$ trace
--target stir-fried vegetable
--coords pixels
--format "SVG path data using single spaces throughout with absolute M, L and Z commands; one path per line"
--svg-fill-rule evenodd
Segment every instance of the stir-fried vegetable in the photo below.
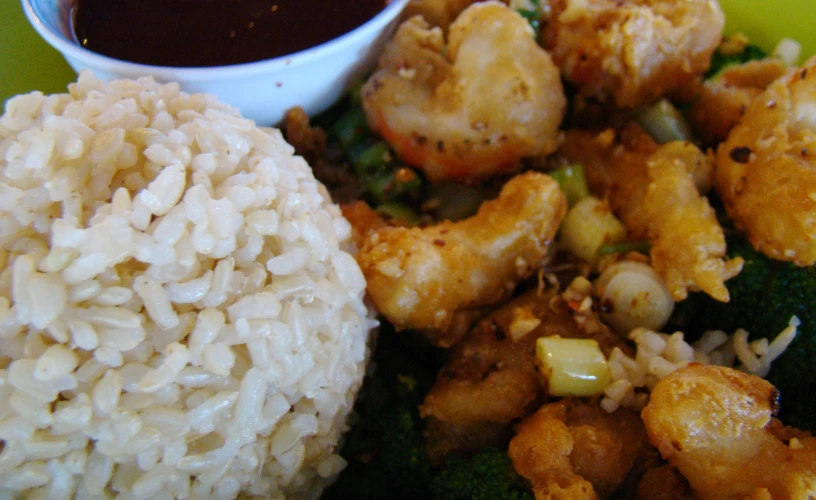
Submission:
M 768 379 L 781 391 L 782 417 L 791 424 L 816 432 L 816 401 L 812 396 L 816 391 L 813 371 L 816 361 L 816 268 L 799 266 L 771 259 L 755 251 L 747 241 L 733 235 L 728 240 L 729 254 L 743 256 L 745 263 L 742 273 L 726 283 L 732 296 L 729 304 L 715 301 L 704 295 L 693 294 L 681 304 L 675 319 L 689 332 L 716 329 L 730 331 L 743 327 L 750 332 L 750 341 L 763 338 L 771 340 L 787 327 L 791 316 L 797 316 L 801 322 L 795 340 L 773 364 Z
M 584 169 L 582 165 L 578 164 L 571 164 L 548 172 L 550 176 L 556 180 L 567 198 L 568 206 L 572 207 L 577 203 L 589 195 L 589 190 Z
M 605 357 L 601 351 L 597 341 L 593 339 L 569 339 L 556 336 L 537 338 L 536 349 L 536 355 L 542 371 L 548 383 L 547 390 L 549 394 L 556 396 L 589 396 L 601 394 L 611 382 L 611 373 Z
M 618 331 L 625 334 L 638 327 L 644 327 L 654 331 L 660 331 L 671 316 L 674 307 L 674 303 L 664 281 L 650 265 L 634 261 L 621 261 L 605 269 L 595 284 L 601 303 L 601 315 L 604 320 Z
M 626 228 L 615 216 L 607 204 L 596 198 L 588 196 L 577 203 L 568 213 L 561 226 L 559 236 L 559 244 L 562 249 L 591 264 L 595 264 L 600 254 L 600 249 L 607 245 L 624 241 L 627 236 Z
M 398 161 L 386 142 L 374 135 L 369 129 L 359 100 L 352 98 L 347 110 L 335 123 L 332 128 L 334 134 L 346 153 L 358 177 L 365 187 L 367 198 L 376 206 L 384 203 L 408 199 L 417 195 L 422 187 L 422 180 L 415 171 Z
M 767 53 L 763 49 L 756 45 L 750 44 L 745 36 L 738 34 L 724 41 L 712 56 L 710 66 L 708 70 L 705 74 L 705 78 L 715 78 L 725 69 L 730 66 L 742 64 L 749 61 L 762 59 L 767 57 Z
M 376 369 L 375 375 L 367 378 L 355 407 L 359 420 L 349 433 L 342 454 L 349 464 L 339 479 L 323 496 L 323 500 L 428 499 L 451 500 L 463 499 L 504 500 L 532 500 L 532 496 L 523 480 L 515 471 L 505 452 L 490 447 L 469 458 L 450 454 L 443 465 L 431 465 L 425 452 L 424 423 L 416 409 L 429 390 L 440 364 L 442 351 L 431 347 L 419 337 L 404 333 L 397 335 L 387 326 L 380 332 L 377 348 L 372 362 Z
M 647 131 L 657 143 L 662 144 L 672 141 L 686 141 L 693 142 L 694 139 L 688 124 L 683 116 L 677 108 L 667 99 L 662 99 L 656 103 L 642 108 L 636 113 L 635 118 L 639 125 Z

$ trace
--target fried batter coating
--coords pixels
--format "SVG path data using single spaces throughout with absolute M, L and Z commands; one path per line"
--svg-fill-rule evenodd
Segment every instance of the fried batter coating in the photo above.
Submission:
M 499 173 L 514 170 L 522 157 L 550 154 L 556 149 L 557 130 L 564 115 L 566 103 L 558 70 L 547 53 L 537 44 L 529 23 L 503 3 L 488 1 L 471 5 L 451 24 L 447 46 L 441 28 L 431 28 L 421 17 L 414 17 L 403 23 L 380 57 L 379 68 L 362 88 L 363 104 L 370 127 L 384 137 L 404 161 L 421 169 L 432 180 L 478 181 Z
M 784 74 L 785 66 L 781 59 L 767 58 L 766 59 L 750 61 L 744 64 L 724 69 L 717 78 L 705 81 L 690 108 L 688 118 L 698 137 L 708 144 L 714 144 L 725 140 L 733 127 L 741 120 L 751 101 L 771 83 Z
M 373 209 L 364 201 L 357 201 L 341 205 L 342 214 L 348 221 L 352 228 L 352 240 L 358 248 L 363 244 L 367 237 L 376 231 L 389 226 L 388 222 Z
M 650 439 L 665 458 L 687 478 L 697 498 L 706 499 L 767 498 L 782 499 L 807 499 L 816 495 L 816 438 L 799 431 L 787 430 L 772 419 L 778 399 L 777 390 L 765 380 L 733 369 L 708 365 L 691 364 L 676 371 L 660 381 L 652 391 L 650 402 L 641 414 Z
M 604 411 L 593 401 L 562 400 L 541 407 L 536 413 L 527 418 L 518 426 L 516 435 L 510 442 L 508 453 L 518 473 L 532 481 L 536 500 L 551 499 L 586 499 L 605 498 L 614 493 L 624 481 L 632 468 L 647 448 L 647 438 L 641 421 L 637 414 L 629 410 L 619 410 L 611 414 Z
M 420 407 L 420 414 L 429 421 L 429 454 L 436 459 L 450 451 L 476 451 L 484 445 L 485 432 L 488 427 L 497 440 L 491 444 L 501 445 L 501 429 L 509 430 L 509 424 L 530 412 L 547 394 L 536 364 L 535 349 L 536 339 L 544 336 L 559 335 L 566 338 L 585 338 L 590 336 L 573 318 L 567 300 L 563 299 L 555 288 L 542 291 L 532 289 L 504 305 L 479 322 L 473 329 L 454 349 L 448 362 L 440 371 L 435 384 Z M 627 349 L 620 337 L 603 329 L 590 335 L 597 340 L 604 352 L 609 353 L 615 347 Z
M 593 191 L 608 198 L 611 207 L 626 226 L 631 241 L 649 240 L 653 268 L 665 279 L 668 290 L 675 301 L 683 300 L 689 291 L 702 290 L 717 300 L 729 301 L 729 294 L 724 282 L 740 272 L 743 262 L 741 258 L 727 260 L 724 234 L 708 201 L 699 192 L 709 187 L 712 169 L 711 159 L 690 143 L 674 142 L 658 146 L 637 126 L 631 125 L 620 134 L 621 143 L 616 142 L 614 132 L 606 131 L 596 136 L 588 132 L 574 130 L 568 131 L 561 152 L 568 160 L 585 164 L 588 179 Z
M 634 496 L 635 500 L 683 500 L 692 498 L 690 489 L 687 480 L 671 465 L 667 464 L 647 470 L 638 483 Z
M 422 16 L 431 25 L 447 30 L 449 26 L 463 10 L 475 2 L 477 0 L 411 0 L 405 8 L 403 12 L 403 17 L 407 19 L 416 15 Z
M 553 0 L 551 18 L 542 30 L 543 44 L 553 57 L 565 78 L 575 84 L 583 96 L 611 102 L 622 108 L 630 108 L 651 102 L 670 92 L 682 89 L 698 78 L 708 67 L 711 55 L 719 43 L 724 23 L 724 16 L 716 0 Z
M 803 266 L 816 264 L 816 58 L 812 58 L 801 68 L 793 68 L 752 101 L 742 120 L 717 150 L 717 165 L 715 184 L 729 216 L 739 228 L 743 230 L 754 247 L 774 259 L 790 261 Z
M 724 233 L 707 199 L 700 194 L 689 171 L 688 165 L 696 163 L 709 163 L 709 159 L 690 143 L 674 142 L 662 146 L 648 159 L 647 168 L 651 182 L 647 189 L 642 212 L 638 213 L 638 225 L 646 225 L 651 246 L 650 253 L 653 268 L 664 277 L 668 289 L 674 300 L 678 301 L 686 298 L 688 290 L 702 290 L 714 298 L 724 302 L 729 301 L 729 293 L 723 282 L 741 271 L 744 262 L 742 258 L 727 260 Z
M 381 313 L 399 330 L 410 328 L 434 331 L 429 338 L 438 345 L 448 348 L 461 338 L 460 330 L 453 327 L 456 312 L 495 303 L 507 295 L 518 282 L 546 262 L 558 227 L 566 212 L 566 200 L 557 183 L 545 174 L 528 172 L 517 176 L 506 183 L 498 197 L 483 204 L 477 214 L 470 218 L 457 222 L 444 221 L 433 226 L 408 228 L 388 227 L 373 232 L 364 241 L 357 258 L 367 282 L 368 295 Z

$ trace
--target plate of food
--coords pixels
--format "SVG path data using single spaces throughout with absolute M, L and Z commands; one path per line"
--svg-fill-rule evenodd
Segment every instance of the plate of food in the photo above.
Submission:
M 28 0 L 3 4 L 0 62 L 14 76 L 0 81 L 0 404 L 0 498 L 321 498 L 325 499 L 798 498 L 816 497 L 816 378 L 816 267 L 814 174 L 816 69 L 813 14 L 804 2 L 666 1 L 545 0 L 389 2 L 331 40 L 270 59 L 184 67 L 112 56 L 86 47 L 71 21 L 74 2 Z M 330 95 L 311 85 L 321 70 L 333 89 Z

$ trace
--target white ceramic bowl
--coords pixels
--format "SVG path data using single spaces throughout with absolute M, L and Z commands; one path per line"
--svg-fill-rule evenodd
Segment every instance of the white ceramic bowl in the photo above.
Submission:
M 336 102 L 354 81 L 372 68 L 378 54 L 395 29 L 401 12 L 409 0 L 391 0 L 385 9 L 361 26 L 337 38 L 312 48 L 289 55 L 257 62 L 216 67 L 198 68 L 165 67 L 131 63 L 101 55 L 80 46 L 72 36 L 71 11 L 74 0 L 21 0 L 24 12 L 35 29 L 48 43 L 61 52 L 67 61 L 77 72 L 88 69 L 101 79 L 133 78 L 149 75 L 162 82 L 178 82 L 183 90 L 190 92 L 205 92 L 215 94 L 219 99 L 240 109 L 243 115 L 262 125 L 276 125 L 281 121 L 286 110 L 294 106 L 302 106 L 310 116 L 321 112 Z

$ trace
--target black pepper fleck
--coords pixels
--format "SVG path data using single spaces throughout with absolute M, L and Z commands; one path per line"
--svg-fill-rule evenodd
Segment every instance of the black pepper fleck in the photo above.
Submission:
M 737 163 L 744 164 L 749 162 L 752 152 L 749 147 L 742 146 L 733 148 L 730 152 L 729 155 L 732 160 Z

